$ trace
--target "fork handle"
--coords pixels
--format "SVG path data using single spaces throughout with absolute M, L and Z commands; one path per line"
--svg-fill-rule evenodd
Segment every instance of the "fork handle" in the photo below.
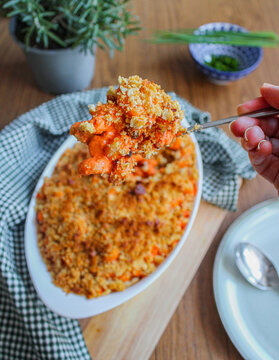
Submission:
M 230 123 L 240 117 L 245 116 L 250 116 L 256 118 L 262 118 L 277 115 L 279 115 L 279 109 L 276 109 L 272 107 L 269 107 L 258 110 L 238 116 L 235 116 L 229 117 L 215 121 L 210 122 L 202 124 L 197 127 L 193 126 L 189 128 L 187 128 L 187 134 L 188 132 L 199 131 L 205 129 L 222 125 Z

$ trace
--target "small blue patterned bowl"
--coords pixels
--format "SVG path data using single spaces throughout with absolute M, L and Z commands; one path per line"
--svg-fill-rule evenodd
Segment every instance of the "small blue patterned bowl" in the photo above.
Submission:
M 263 52 L 262 48 L 258 47 L 237 46 L 217 44 L 197 44 L 191 43 L 189 46 L 189 50 L 192 57 L 200 70 L 204 73 L 208 80 L 216 84 L 223 85 L 244 77 L 256 69 L 262 60 Z M 204 63 L 211 55 L 227 55 L 237 59 L 239 63 L 240 69 L 237 71 L 222 71 L 209 66 Z M 215 22 L 217 23 L 210 23 L 203 25 L 198 29 L 201 31 L 211 31 L 213 30 L 226 31 L 247 32 L 247 30 L 240 26 L 228 23 Z

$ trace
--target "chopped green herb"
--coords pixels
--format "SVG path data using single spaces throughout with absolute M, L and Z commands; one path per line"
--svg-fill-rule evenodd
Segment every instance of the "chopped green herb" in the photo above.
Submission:
M 205 64 L 218 70 L 225 71 L 235 71 L 239 70 L 239 63 L 237 59 L 230 56 L 224 55 L 211 55 L 209 60 L 206 59 L 204 62 Z

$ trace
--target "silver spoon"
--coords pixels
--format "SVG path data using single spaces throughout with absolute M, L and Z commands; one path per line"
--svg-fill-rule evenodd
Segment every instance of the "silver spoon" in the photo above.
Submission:
M 240 117 L 241 116 L 234 116 L 226 118 L 215 121 L 208 122 L 203 124 L 195 124 L 194 126 L 187 128 L 185 134 L 188 134 L 192 132 L 199 131 L 205 129 L 222 125 L 230 123 Z M 273 107 L 269 107 L 263 109 L 245 114 L 242 116 L 250 116 L 256 118 L 260 118 L 278 115 L 279 113 L 279 109 L 271 108 Z
M 272 262 L 264 255 L 260 249 L 253 245 L 245 242 L 241 242 L 236 246 L 235 251 L 235 261 L 238 268 L 246 280 L 256 287 L 262 290 L 269 290 L 273 288 L 279 288 L 279 277 L 276 269 Z

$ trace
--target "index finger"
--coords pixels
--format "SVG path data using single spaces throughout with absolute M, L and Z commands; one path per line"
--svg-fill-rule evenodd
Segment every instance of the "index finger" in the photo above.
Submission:
M 250 117 L 245 116 L 241 116 L 230 124 L 230 129 L 235 136 L 238 137 L 243 137 L 245 132 L 249 127 L 258 126 L 262 129 L 266 136 L 270 137 L 279 138 L 279 118 L 274 118 L 276 117 L 270 118 L 258 119 Z
M 237 110 L 238 115 L 242 115 L 255 111 L 265 108 L 270 106 L 267 102 L 263 97 L 257 97 L 257 98 L 250 100 L 242 104 L 238 105 Z

